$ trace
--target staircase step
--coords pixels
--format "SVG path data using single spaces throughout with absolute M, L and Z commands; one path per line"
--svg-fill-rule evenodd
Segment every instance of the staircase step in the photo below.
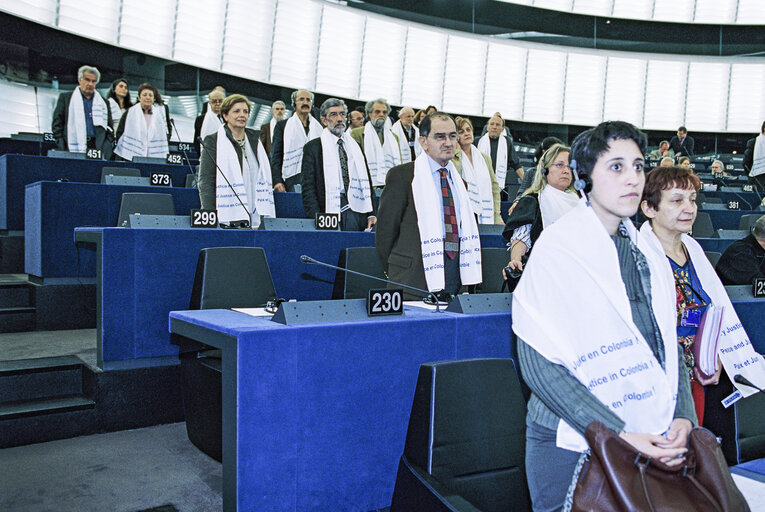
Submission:
M 35 330 L 35 308 L 30 306 L 20 306 L 18 307 L 0 307 L 0 332 L 23 332 Z
M 4 390 L 0 396 L 0 404 L 13 403 L 28 400 L 34 400 L 56 396 L 62 396 L 77 395 L 83 393 L 83 362 L 74 356 L 57 357 L 0 362 L 0 387 Z
M 31 306 L 31 289 L 29 283 L 9 282 L 0 282 L 0 308 L 19 307 L 27 307 Z
M 70 411 L 90 409 L 95 407 L 95 402 L 81 395 L 70 395 L 61 397 L 26 400 L 0 405 L 0 420 L 5 420 L 25 417 L 67 412 Z

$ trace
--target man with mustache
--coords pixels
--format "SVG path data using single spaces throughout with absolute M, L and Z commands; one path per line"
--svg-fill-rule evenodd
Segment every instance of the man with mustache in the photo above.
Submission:
M 279 121 L 274 128 L 270 161 L 274 191 L 278 192 L 295 191 L 295 186 L 300 184 L 301 163 L 304 145 L 309 141 L 318 137 L 322 131 L 321 125 L 311 114 L 314 96 L 310 91 L 303 89 L 292 92 L 291 100 L 296 114 L 285 120 Z
M 364 127 L 352 130 L 351 135 L 363 150 L 372 180 L 373 186 L 378 187 L 384 186 L 387 173 L 389 169 L 403 162 L 398 138 L 386 124 L 391 109 L 386 99 L 380 98 L 366 102 L 365 110 L 369 120 Z
M 302 188 L 302 198 L 305 212 L 309 218 L 314 218 L 317 212 L 341 213 L 340 228 L 344 231 L 361 231 L 372 228 L 376 221 L 371 198 L 372 184 L 360 147 L 346 131 L 346 106 L 342 99 L 330 98 L 321 105 L 321 121 L 326 126 L 319 137 L 307 142 L 304 148 L 301 170 Z
M 260 135 L 260 139 L 264 146 L 266 152 L 270 155 L 272 147 L 272 135 L 274 131 L 276 123 L 284 119 L 286 115 L 286 106 L 284 102 L 279 100 L 273 102 L 272 107 L 272 119 L 268 122 L 261 125 Z

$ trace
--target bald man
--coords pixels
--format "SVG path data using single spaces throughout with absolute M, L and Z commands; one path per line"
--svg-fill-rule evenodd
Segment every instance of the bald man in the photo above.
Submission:
M 402 163 L 407 163 L 416 159 L 422 151 L 422 147 L 419 143 L 419 129 L 413 124 L 415 112 L 412 107 L 404 107 L 398 111 L 399 119 L 392 126 L 391 130 L 398 138 L 402 159 Z

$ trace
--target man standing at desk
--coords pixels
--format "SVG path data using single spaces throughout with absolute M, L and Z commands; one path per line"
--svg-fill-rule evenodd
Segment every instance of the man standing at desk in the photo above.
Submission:
M 694 152 L 695 142 L 693 138 L 687 134 L 687 130 L 685 126 L 680 126 L 677 131 L 677 135 L 672 137 L 670 141 L 670 148 L 675 152 L 675 157 L 683 156 L 694 157 Z
M 363 231 L 372 227 L 376 221 L 371 196 L 372 187 L 370 178 L 361 149 L 352 137 L 345 132 L 346 106 L 342 100 L 335 98 L 329 98 L 321 105 L 321 121 L 326 126 L 319 137 L 308 142 L 304 147 L 301 171 L 302 187 L 302 199 L 305 212 L 308 218 L 313 218 L 318 212 L 341 213 L 340 227 L 344 231 Z
M 79 86 L 71 92 L 64 92 L 59 97 L 53 113 L 51 127 L 53 135 L 56 139 L 58 148 L 72 152 L 84 153 L 89 149 L 96 149 L 101 151 L 102 158 L 107 160 L 111 159 L 113 147 L 112 119 L 110 110 L 101 95 L 96 92 L 95 88 L 100 80 L 100 73 L 97 68 L 89 66 L 81 66 L 78 70 L 78 80 Z
M 419 142 L 424 151 L 413 162 L 393 167 L 388 173 L 379 206 L 375 240 L 376 248 L 384 270 L 390 280 L 417 288 L 456 294 L 461 286 L 480 283 L 482 279 L 480 243 L 476 221 L 471 209 L 466 189 L 451 160 L 455 154 L 457 142 L 457 130 L 453 119 L 445 113 L 435 112 L 425 117 L 420 124 Z M 416 294 L 405 290 L 405 297 L 419 298 Z
M 273 187 L 275 192 L 295 192 L 295 186 L 301 183 L 300 171 L 304 145 L 309 141 L 316 138 L 321 134 L 322 128 L 320 124 L 311 114 L 314 98 L 314 94 L 304 88 L 293 92 L 291 98 L 296 113 L 289 118 L 276 123 L 272 135 L 272 147 L 270 157 Z

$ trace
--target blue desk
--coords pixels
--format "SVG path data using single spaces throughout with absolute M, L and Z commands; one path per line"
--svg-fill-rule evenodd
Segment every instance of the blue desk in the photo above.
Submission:
M 21 140 L 10 137 L 2 137 L 0 140 L 0 155 L 9 154 L 15 154 L 38 155 L 45 154 L 48 150 L 56 147 L 56 144 L 52 142 Z
M 321 261 L 336 264 L 340 250 L 347 247 L 374 247 L 373 233 L 304 231 L 270 231 L 203 229 L 75 228 L 75 239 L 91 250 L 96 249 L 97 329 L 97 364 L 103 368 L 117 367 L 127 361 L 136 360 L 129 364 L 153 364 L 152 359 L 177 355 L 177 347 L 170 344 L 166 326 L 168 312 L 188 308 L 199 250 L 206 247 L 237 246 L 260 247 L 264 249 L 278 296 L 289 299 L 308 300 L 323 300 L 331 298 L 335 274 L 335 270 L 299 263 L 299 255 L 307 254 Z M 481 235 L 482 247 L 503 247 L 501 237 L 497 235 Z
M 10 154 L 0 156 L 0 230 L 22 230 L 24 225 L 24 189 L 26 185 L 39 181 L 56 181 L 60 179 L 66 179 L 72 182 L 99 183 L 102 168 L 106 166 L 139 168 L 143 176 L 149 177 L 152 172 L 168 172 L 172 175 L 173 187 L 185 187 L 185 175 L 190 172 L 187 166 L 163 164 L 134 164 L 130 162 L 115 162 L 100 160 L 86 160 Z
M 187 188 L 104 185 L 94 183 L 56 182 L 43 181 L 27 185 L 25 191 L 25 213 L 24 224 L 25 246 L 25 272 L 38 277 L 77 277 L 96 276 L 95 254 L 91 251 L 78 250 L 72 240 L 74 227 L 116 227 L 122 192 L 143 192 L 166 193 L 173 195 L 176 214 L 187 215 L 191 209 L 200 207 L 198 190 Z M 300 193 L 275 193 L 276 214 L 281 217 L 304 217 Z
M 398 462 L 402 453 L 419 367 L 424 362 L 475 357 L 511 357 L 510 313 L 471 315 L 432 312 L 416 308 L 407 308 L 406 316 L 356 322 L 288 326 L 226 310 L 178 311 L 170 314 L 170 331 L 222 349 L 223 365 L 223 497 L 224 511 L 366 511 L 390 506 Z
M 742 216 L 748 214 L 756 214 L 760 215 L 765 214 L 764 212 L 753 210 L 698 210 L 701 212 L 705 212 L 709 214 L 714 228 L 715 230 L 720 229 L 739 229 L 739 221 Z
M 722 253 L 737 239 L 723 238 L 696 238 L 697 241 L 702 247 L 705 251 L 709 251 Z
M 24 264 L 26 273 L 39 277 L 91 277 L 96 275 L 95 254 L 91 251 L 78 249 L 73 241 L 74 228 L 87 226 L 116 227 L 122 194 L 126 192 L 146 192 L 172 194 L 177 215 L 188 215 L 191 208 L 199 208 L 198 190 L 184 188 L 107 185 L 91 183 L 68 183 L 43 181 L 28 185 L 25 190 L 25 214 L 24 227 L 25 241 Z

